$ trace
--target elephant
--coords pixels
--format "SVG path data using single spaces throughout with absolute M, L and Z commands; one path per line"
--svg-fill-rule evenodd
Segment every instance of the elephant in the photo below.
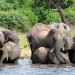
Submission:
M 2 30 L 3 35 L 4 33 L 5 43 L 7 43 L 9 41 L 13 42 L 18 45 L 19 45 L 19 38 L 17 34 L 17 33 L 14 32 L 10 30 L 6 29 L 4 30 Z
M 0 27 L 0 36 L 1 34 L 0 39 L 0 46 L 3 46 L 3 44 L 8 42 L 9 41 L 16 43 L 18 46 L 19 44 L 19 38 L 16 32 L 12 31 L 11 30 Z
M 71 50 L 68 51 L 70 61 L 72 61 L 70 62 L 75 64 L 75 37 L 73 37 L 73 44 Z
M 33 54 L 32 57 L 32 63 L 35 64 L 37 63 L 48 64 L 48 55 L 49 49 L 44 47 L 40 47 L 37 49 L 36 50 Z
M 2 52 L 2 54 L 0 58 L 0 63 L 16 63 L 19 57 L 20 57 L 21 51 L 19 47 L 17 47 L 19 46 L 14 43 L 9 41 L 10 42 L 5 43 L 1 49 L 0 47 L 0 52 Z
M 61 23 L 61 27 L 60 28 L 60 23 L 58 23 L 58 27 L 54 28 L 54 30 L 51 26 L 51 28 L 46 26 L 42 24 L 41 25 L 39 24 L 34 25 L 32 29 L 31 28 L 27 34 L 27 38 L 30 44 L 31 52 L 32 52 L 31 57 L 32 60 L 32 56 L 36 49 L 38 49 L 40 47 L 44 47 L 52 49 L 54 48 L 55 50 L 55 54 L 57 59 L 63 63 L 67 63 L 64 57 L 60 54 L 60 52 L 61 48 L 64 52 L 66 49 L 66 51 L 71 49 L 72 43 L 73 45 L 73 40 L 71 35 L 69 26 L 68 25 L 64 25 L 64 23 Z
M 33 28 L 28 31 L 27 35 L 27 39 L 30 45 L 31 50 L 32 54 L 31 52 L 31 58 L 33 53 L 37 48 L 35 47 L 36 45 L 34 44 L 37 44 L 34 42 L 38 41 L 39 43 L 39 39 L 40 40 L 47 36 L 48 32 L 49 32 L 50 28 L 46 27 L 45 25 L 41 23 L 37 23 L 37 25 L 36 23 L 34 27 L 33 25 Z M 35 38 L 36 41 L 34 41 Z M 34 45 L 35 45 L 35 46 L 34 46 Z
M 32 58 L 32 63 L 34 64 L 38 63 L 47 64 L 62 64 L 62 62 L 61 62 L 56 58 L 55 51 L 48 48 L 42 47 L 37 48 L 39 49 L 35 49 L 37 50 L 33 53 Z M 70 60 L 69 59 L 68 52 L 65 52 L 65 53 L 61 51 L 61 55 L 65 58 L 66 62 L 66 63 L 63 64 L 71 64 Z

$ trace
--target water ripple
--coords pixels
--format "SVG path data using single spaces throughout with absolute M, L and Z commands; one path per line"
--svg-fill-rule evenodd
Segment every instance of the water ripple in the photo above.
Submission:
M 27 59 L 21 59 L 19 60 L 19 64 L 17 65 L 6 65 L 0 68 L 0 75 L 75 75 L 75 69 L 74 65 L 49 65 L 35 64 L 37 65 L 32 64 L 30 59 L 26 58 Z

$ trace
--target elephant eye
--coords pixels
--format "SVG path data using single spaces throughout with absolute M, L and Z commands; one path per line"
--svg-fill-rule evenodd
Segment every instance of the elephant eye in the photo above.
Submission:
M 66 25 L 65 27 L 64 25 L 64 29 L 67 29 Z
M 59 27 L 60 26 L 57 26 L 57 30 Z
M 10 38 L 8 38 L 8 41 L 14 41 Z

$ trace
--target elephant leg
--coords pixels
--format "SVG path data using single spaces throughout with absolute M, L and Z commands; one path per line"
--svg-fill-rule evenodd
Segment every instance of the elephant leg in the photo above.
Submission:
M 49 63 L 54 64 L 60 64 L 60 61 L 56 58 L 55 51 L 50 52 L 52 51 L 50 49 L 49 54 Z
M 70 61 L 72 62 L 70 63 L 75 63 L 75 50 L 69 50 L 68 52 Z
M 4 63 L 3 62 L 6 57 L 6 60 L 8 60 L 8 53 L 5 49 L 5 51 L 3 51 L 3 54 L 0 60 L 0 63 Z
M 30 45 L 31 51 L 31 60 L 34 52 L 35 52 L 36 48 L 36 44 L 32 37 L 27 37 Z
M 72 64 L 69 59 L 68 51 L 67 53 L 62 53 L 61 51 L 61 55 L 65 58 L 65 63 L 68 64 Z
M 37 48 L 37 44 L 35 42 L 34 40 L 31 44 L 31 58 L 32 60 L 33 54 L 36 50 Z
M 3 51 L 1 49 L 0 52 L 0 60 L 2 56 L 3 55 Z

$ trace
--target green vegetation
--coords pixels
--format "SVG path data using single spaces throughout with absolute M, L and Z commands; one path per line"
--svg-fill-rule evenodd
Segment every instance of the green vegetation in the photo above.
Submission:
M 25 58 L 26 56 L 26 58 L 31 56 L 31 51 L 27 41 L 26 35 L 22 33 L 19 33 L 21 34 L 17 34 L 19 35 L 19 39 L 20 39 L 19 45 L 21 49 L 21 53 L 20 58 Z
M 0 26 L 2 26 L 9 29 L 18 31 L 19 32 L 25 32 L 35 24 L 35 23 L 42 22 L 46 24 L 53 22 L 58 22 L 60 21 L 60 17 L 58 13 L 53 6 L 48 4 L 46 0 L 0 0 Z M 65 0 L 65 1 L 62 6 L 63 10 L 64 8 L 66 18 L 70 23 L 74 25 L 75 23 L 75 0 Z M 53 0 L 55 1 L 57 0 Z

